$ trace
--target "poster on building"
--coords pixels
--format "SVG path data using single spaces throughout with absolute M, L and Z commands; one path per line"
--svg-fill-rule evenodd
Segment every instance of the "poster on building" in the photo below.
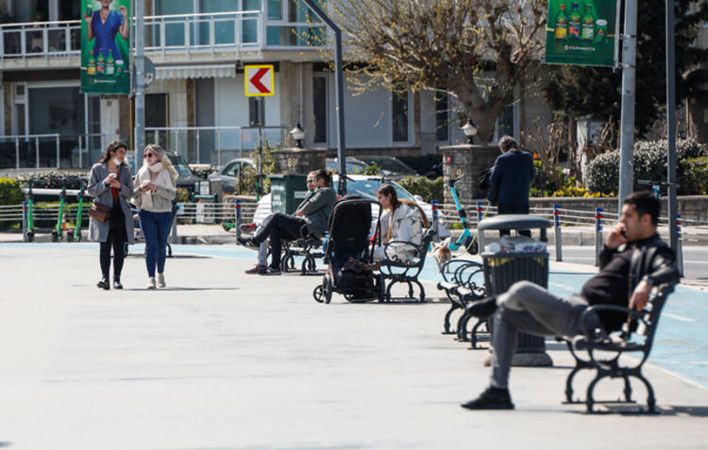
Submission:
M 547 24 L 545 62 L 549 64 L 559 64 L 593 66 L 613 66 L 615 61 L 616 44 L 615 30 L 617 17 L 617 0 L 549 0 L 548 20 Z
M 80 0 L 82 4 L 81 53 L 81 92 L 88 94 L 119 95 L 126 95 L 130 93 L 130 34 L 131 0 Z

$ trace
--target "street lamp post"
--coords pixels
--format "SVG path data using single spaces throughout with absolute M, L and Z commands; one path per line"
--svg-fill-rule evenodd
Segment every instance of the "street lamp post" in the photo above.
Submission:
M 344 120 L 344 88 L 343 65 L 342 32 L 338 25 L 334 23 L 324 11 L 320 8 L 318 0 L 304 0 L 310 9 L 323 21 L 328 25 L 335 35 L 335 52 L 336 96 L 337 123 L 338 139 L 338 150 L 337 154 L 339 165 L 338 169 L 339 173 L 339 182 L 338 191 L 341 196 L 346 195 L 346 150 Z
M 475 124 L 473 120 L 468 118 L 464 126 L 460 127 L 467 139 L 467 143 L 471 145 L 474 144 L 474 136 L 476 136 L 478 132 L 478 128 L 476 124 Z

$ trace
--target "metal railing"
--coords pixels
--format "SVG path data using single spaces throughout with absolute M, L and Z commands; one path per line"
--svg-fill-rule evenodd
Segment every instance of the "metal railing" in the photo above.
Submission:
M 146 128 L 146 140 L 160 145 L 185 157 L 189 163 L 207 163 L 217 165 L 221 165 L 236 157 L 241 157 L 257 148 L 259 144 L 267 141 L 270 146 L 281 147 L 286 142 L 287 127 L 281 126 L 266 126 L 264 127 L 182 127 Z
M 39 58 L 79 56 L 81 47 L 81 20 L 76 20 L 66 21 L 15 23 L 0 25 L 0 60 L 8 58 Z
M 158 52 L 165 54 L 174 51 L 186 51 L 187 53 L 197 51 L 207 51 L 212 52 L 219 50 L 250 48 L 262 48 L 264 40 L 262 35 L 263 31 L 262 16 L 261 12 L 257 10 L 241 11 L 214 13 L 180 14 L 145 17 L 146 52 Z
M 50 134 L 18 135 L 0 136 L 0 169 L 87 169 L 96 161 L 109 141 L 115 138 L 104 134 L 93 134 L 71 135 L 54 133 Z
M 309 48 L 326 44 L 326 27 L 318 22 L 296 22 L 264 21 L 263 13 L 258 10 L 145 16 L 146 53 L 151 54 L 190 53 L 260 49 L 267 47 L 278 48 Z M 20 60 L 79 56 L 81 51 L 81 20 L 0 24 L 0 62 L 4 59 Z

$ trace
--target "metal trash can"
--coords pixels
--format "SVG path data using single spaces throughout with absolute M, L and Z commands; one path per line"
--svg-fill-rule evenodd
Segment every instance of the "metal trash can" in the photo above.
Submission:
M 271 175 L 272 211 L 288 214 L 292 214 L 300 203 L 304 200 L 308 193 L 306 183 L 306 175 Z
M 501 246 L 493 251 L 486 251 L 482 246 L 484 231 L 506 229 L 519 230 L 540 229 L 541 242 L 546 240 L 546 229 L 551 226 L 551 222 L 541 217 L 526 215 L 501 215 L 480 221 L 478 228 L 484 268 L 485 285 L 489 294 L 496 295 L 504 293 L 516 282 L 524 280 L 533 282 L 544 288 L 548 288 L 549 264 L 548 251 L 544 248 L 540 251 L 528 251 L 505 253 L 500 252 Z M 513 366 L 552 366 L 552 361 L 545 348 L 545 338 L 528 334 L 520 333 L 517 350 L 512 361 Z M 491 326 L 493 334 L 493 322 Z

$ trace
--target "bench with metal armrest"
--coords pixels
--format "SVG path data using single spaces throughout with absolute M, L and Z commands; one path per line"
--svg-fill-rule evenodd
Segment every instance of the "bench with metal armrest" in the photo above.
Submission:
M 444 316 L 444 329 L 443 334 L 456 334 L 458 340 L 471 342 L 472 348 L 476 348 L 482 331 L 488 332 L 486 320 L 478 319 L 470 331 L 467 327 L 472 316 L 466 313 L 466 308 L 468 304 L 486 297 L 486 291 L 483 278 L 483 265 L 474 261 L 453 259 L 446 262 L 441 268 L 441 272 L 445 281 L 438 283 L 438 289 L 444 291 L 451 304 L 450 308 Z M 455 330 L 451 330 L 451 316 L 458 310 L 462 310 L 461 314 L 457 321 L 457 326 Z
M 425 290 L 418 278 L 424 266 L 428 250 L 435 235 L 435 230 L 431 227 L 425 231 L 420 245 L 411 242 L 397 241 L 392 241 L 384 246 L 384 258 L 380 263 L 380 272 L 387 283 L 385 295 L 385 301 L 391 302 L 391 291 L 393 286 L 399 283 L 405 283 L 408 287 L 407 298 L 413 300 L 414 298 L 414 285 L 418 286 L 419 292 L 418 298 L 420 302 L 425 302 Z
M 661 313 L 668 297 L 674 290 L 674 284 L 663 284 L 653 289 L 646 307 L 641 311 L 630 310 L 629 308 L 613 305 L 597 305 L 589 307 L 583 316 L 582 323 L 587 323 L 586 319 L 591 312 L 610 311 L 627 312 L 628 320 L 621 333 L 606 335 L 603 331 L 591 330 L 585 335 L 572 340 L 564 339 L 575 360 L 576 364 L 567 377 L 565 393 L 567 403 L 585 403 L 588 413 L 598 412 L 594 410 L 595 403 L 633 403 L 630 377 L 640 379 L 647 389 L 647 411 L 640 408 L 639 412 L 656 413 L 656 401 L 652 385 L 642 372 L 642 367 L 649 357 L 653 344 Z M 594 389 L 603 378 L 622 378 L 624 382 L 624 400 L 603 401 L 594 399 Z M 595 369 L 595 376 L 587 387 L 585 400 L 573 399 L 573 381 L 578 372 L 584 369 Z M 625 353 L 632 353 L 638 356 L 640 361 L 621 359 Z M 581 358 L 578 352 L 587 352 L 587 358 Z
M 284 246 L 284 254 L 281 263 L 281 270 L 285 272 L 293 272 L 296 268 L 296 264 L 295 257 L 303 257 L 300 269 L 301 275 L 320 275 L 323 273 L 317 270 L 317 264 L 316 260 L 324 258 L 324 254 L 322 239 L 308 232 L 306 224 L 300 230 L 301 237 L 296 240 L 287 242 Z

